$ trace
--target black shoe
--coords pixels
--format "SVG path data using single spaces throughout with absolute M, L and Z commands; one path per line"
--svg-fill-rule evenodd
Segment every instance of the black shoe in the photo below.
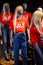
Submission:
M 14 57 L 10 56 L 11 60 L 14 60 Z
M 14 54 L 13 50 L 10 54 L 11 61 L 12 60 L 14 60 Z
M 5 60 L 7 61 L 10 61 L 10 59 L 5 56 Z
M 6 61 L 10 61 L 10 58 L 7 52 L 5 50 L 4 56 Z

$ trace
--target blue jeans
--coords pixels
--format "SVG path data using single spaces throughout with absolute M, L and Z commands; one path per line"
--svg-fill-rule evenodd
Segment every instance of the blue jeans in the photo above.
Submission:
M 34 52 L 33 57 L 34 61 L 36 65 L 43 65 L 43 62 L 38 54 L 36 50 L 34 50 L 33 54 Z M 43 54 L 43 46 L 40 46 L 40 48 Z
M 9 25 L 5 24 L 7 25 L 4 25 L 3 29 L 2 27 L 3 37 L 3 41 L 4 41 L 3 45 L 3 49 L 4 51 L 7 50 L 7 43 L 9 42 L 7 42 L 9 31 L 8 29 Z
M 19 46 L 21 48 L 22 58 L 23 58 L 22 65 L 27 65 L 27 46 L 26 41 L 26 37 L 25 33 L 18 33 L 20 32 L 14 34 L 13 46 L 14 50 L 14 57 L 15 65 L 18 65 L 18 61 L 19 53 Z

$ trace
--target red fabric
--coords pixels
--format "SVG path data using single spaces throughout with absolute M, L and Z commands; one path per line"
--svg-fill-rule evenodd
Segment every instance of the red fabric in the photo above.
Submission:
M 34 43 L 37 42 L 38 42 L 39 46 L 43 46 L 43 40 L 41 43 L 40 39 L 40 35 L 36 28 L 33 26 L 32 26 L 30 30 L 30 39 L 32 43 L 32 46 L 34 46 Z
M 23 18 L 22 18 L 16 21 L 16 30 L 15 28 L 16 32 L 25 32 L 25 30 L 28 26 L 29 28 L 27 20 Z M 10 21 L 10 25 L 9 29 L 11 30 L 15 29 L 13 27 L 13 20 Z
M 32 16 L 30 12 L 24 12 L 23 15 L 23 19 L 25 16 L 25 20 L 26 18 L 30 24 L 31 21 L 31 18 Z
M 13 13 L 10 12 L 10 13 L 3 15 L 1 14 L 0 20 L 5 26 L 5 24 L 9 24 L 11 19 L 13 18 Z

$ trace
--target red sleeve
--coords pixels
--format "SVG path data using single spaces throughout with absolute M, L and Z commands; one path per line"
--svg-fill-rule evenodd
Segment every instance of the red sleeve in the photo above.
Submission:
M 12 12 L 11 14 L 11 19 L 13 19 L 13 15 L 14 16 Z
M 10 20 L 9 29 L 12 30 L 13 30 L 13 20 Z
M 29 11 L 28 14 L 28 19 L 29 24 L 30 26 L 31 22 L 32 15 Z
M 25 20 L 25 27 L 28 28 L 29 28 L 29 25 L 27 20 Z
M 39 42 L 39 37 L 40 39 L 39 35 L 40 36 L 38 32 L 35 27 L 31 27 L 30 32 L 30 39 L 32 43 L 33 46 L 35 42 Z
M 31 18 L 32 16 L 30 12 L 28 12 L 28 17 Z

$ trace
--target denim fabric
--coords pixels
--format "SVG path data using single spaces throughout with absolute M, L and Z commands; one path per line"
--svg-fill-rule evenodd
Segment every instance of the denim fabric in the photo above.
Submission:
M 18 65 L 18 61 L 19 53 L 19 46 L 21 49 L 21 53 L 23 60 L 22 65 L 27 65 L 27 46 L 26 41 L 26 37 L 25 33 L 15 33 L 14 36 L 13 44 L 14 52 L 14 57 L 15 65 Z

